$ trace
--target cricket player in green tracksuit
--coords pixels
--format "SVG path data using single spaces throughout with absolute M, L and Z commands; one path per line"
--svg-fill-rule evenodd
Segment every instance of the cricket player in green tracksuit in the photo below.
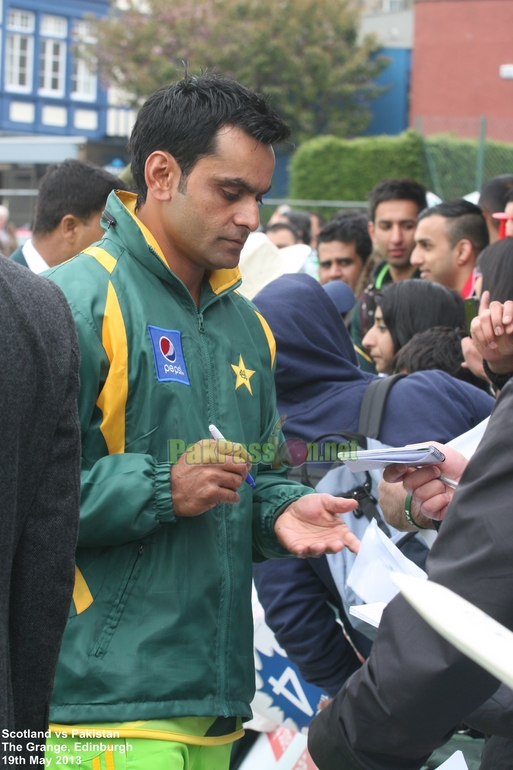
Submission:
M 74 597 L 58 666 L 50 718 L 52 734 L 47 751 L 62 751 L 91 770 L 136 769 L 222 770 L 228 766 L 231 743 L 243 734 L 241 721 L 250 718 L 254 684 L 251 596 L 252 559 L 314 554 L 355 542 L 337 514 L 355 507 L 352 502 L 312 494 L 312 490 L 286 480 L 284 468 L 274 468 L 268 443 L 277 419 L 273 379 L 276 348 L 270 328 L 254 306 L 236 291 L 241 281 L 237 261 L 246 236 L 258 223 L 257 201 L 269 186 L 274 162 L 270 141 L 256 132 L 250 120 L 261 123 L 264 110 L 278 137 L 284 126 L 261 98 L 230 80 L 205 74 L 160 90 L 141 110 L 131 142 L 133 171 L 139 194 L 111 193 L 103 218 L 106 236 L 97 244 L 46 274 L 63 289 L 75 316 L 81 351 L 79 411 L 82 434 L 82 502 Z M 223 112 L 212 127 L 213 144 L 187 171 L 151 132 L 163 130 L 188 142 L 222 103 Z M 212 423 L 229 439 L 249 447 L 255 488 L 244 482 L 249 466 L 244 450 L 224 448 L 208 438 Z

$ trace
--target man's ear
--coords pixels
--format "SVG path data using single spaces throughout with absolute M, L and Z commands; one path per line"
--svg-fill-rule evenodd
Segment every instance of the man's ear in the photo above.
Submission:
M 145 168 L 145 179 L 148 189 L 148 193 L 157 200 L 163 202 L 171 199 L 175 193 L 178 187 L 181 175 L 181 169 L 174 157 L 168 152 L 159 150 L 150 154 L 146 161 Z
M 375 235 L 374 222 L 370 221 L 369 223 L 368 221 L 368 229 L 369 235 L 373 243 L 375 243 Z
M 75 243 L 77 236 L 77 231 L 82 222 L 78 218 L 71 214 L 66 214 L 61 220 L 59 224 L 59 229 L 62 236 L 70 245 Z
M 472 243 L 467 239 L 461 239 L 454 247 L 453 252 L 455 255 L 457 267 L 461 267 L 467 265 L 470 261 L 474 259 L 474 251 Z

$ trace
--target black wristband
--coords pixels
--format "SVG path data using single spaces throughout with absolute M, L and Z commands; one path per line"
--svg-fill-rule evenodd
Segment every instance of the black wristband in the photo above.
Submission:
M 513 376 L 513 372 L 505 374 L 497 374 L 492 371 L 491 370 L 487 361 L 483 358 L 483 368 L 485 372 L 492 384 L 496 390 L 502 390 L 507 383 Z

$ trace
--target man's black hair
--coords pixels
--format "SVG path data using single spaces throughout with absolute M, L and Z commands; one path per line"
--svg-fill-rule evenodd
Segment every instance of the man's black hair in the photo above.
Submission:
M 456 376 L 464 360 L 461 344 L 461 340 L 466 334 L 463 330 L 444 326 L 437 326 L 414 335 L 397 353 L 394 360 L 394 372 L 405 371 L 409 373 L 428 370 L 443 370 L 452 376 Z
M 410 373 L 429 370 L 441 370 L 456 378 L 469 383 L 483 390 L 488 391 L 488 384 L 474 374 L 467 368 L 462 367 L 464 360 L 461 343 L 462 338 L 466 336 L 466 332 L 460 329 L 443 326 L 437 326 L 414 335 L 399 351 L 394 358 L 393 367 L 393 373 L 405 372 Z
M 479 204 L 480 208 L 484 209 L 491 214 L 505 211 L 504 210 L 508 194 L 513 191 L 513 174 L 502 174 L 491 179 L 483 184 L 480 191 Z M 494 225 L 498 228 L 500 222 L 493 220 Z
M 480 207 L 460 197 L 460 199 L 447 201 L 425 210 L 419 215 L 419 221 L 428 217 L 437 215 L 447 219 L 448 238 L 451 249 L 462 239 L 470 240 L 476 256 L 489 244 L 489 235 L 485 217 Z
M 276 222 L 276 223 L 266 226 L 264 231 L 266 234 L 270 232 L 276 232 L 280 230 L 286 230 L 292 233 L 297 242 L 300 237 L 298 232 L 296 228 L 291 224 L 283 222 Z
M 416 204 L 419 212 L 427 207 L 426 189 L 423 185 L 412 179 L 404 177 L 405 178 L 387 178 L 380 181 L 369 194 L 369 205 L 371 221 L 375 221 L 376 208 L 380 203 L 391 200 L 409 200 Z
M 116 189 L 128 190 L 127 186 L 123 181 L 94 164 L 74 159 L 67 159 L 61 163 L 50 166 L 40 181 L 33 231 L 34 235 L 48 234 L 55 230 L 65 215 L 70 214 L 85 222 L 94 214 L 103 209 L 110 192 Z
M 372 251 L 372 242 L 368 230 L 368 221 L 367 216 L 360 211 L 354 210 L 346 210 L 345 212 L 337 213 L 333 219 L 323 226 L 318 236 L 318 246 L 322 243 L 338 241 L 348 244 L 354 242 L 356 252 L 361 258 L 364 265 Z
M 508 203 L 513 201 L 513 184 L 512 187 L 507 194 L 505 200 L 505 205 Z
M 150 96 L 140 110 L 131 135 L 128 147 L 131 157 L 131 169 L 138 196 L 138 206 L 144 202 L 148 193 L 145 178 L 145 166 L 147 158 L 155 151 L 165 151 L 174 157 L 181 170 L 181 185 L 185 184 L 187 177 L 199 159 L 215 153 L 217 132 L 224 126 L 231 125 L 241 129 L 257 141 L 267 145 L 272 145 L 286 140 L 290 135 L 290 129 L 271 108 L 268 99 L 243 86 L 233 79 L 225 76 L 207 72 L 198 76 L 187 75 L 182 80 L 159 89 Z

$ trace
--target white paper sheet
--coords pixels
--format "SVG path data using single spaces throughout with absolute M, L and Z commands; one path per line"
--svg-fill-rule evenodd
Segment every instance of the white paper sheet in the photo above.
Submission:
M 386 606 L 385 602 L 375 602 L 375 603 L 353 606 L 351 606 L 349 611 L 351 615 L 364 621 L 375 628 L 378 628 L 380 623 L 383 611 Z
M 387 603 L 400 591 L 391 578 L 392 573 L 400 573 L 426 579 L 426 573 L 405 556 L 401 552 L 378 528 L 374 519 L 367 529 L 361 542 L 360 549 L 347 580 L 348 586 L 366 603 L 383 602 Z
M 468 766 L 461 751 L 457 751 L 448 759 L 441 765 L 439 766 L 438 770 L 468 770 Z

